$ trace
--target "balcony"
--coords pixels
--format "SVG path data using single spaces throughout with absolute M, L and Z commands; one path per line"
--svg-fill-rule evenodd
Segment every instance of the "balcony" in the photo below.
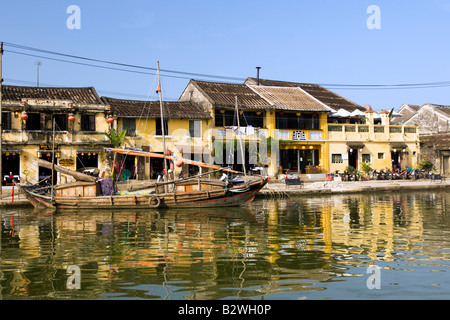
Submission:
M 239 131 L 237 127 L 224 127 L 224 129 L 214 129 L 213 132 L 213 136 L 218 137 L 223 137 L 234 138 L 240 136 L 244 138 L 250 139 L 267 138 L 269 137 L 268 132 L 268 130 L 256 127 L 252 127 L 250 126 L 248 127 L 241 127 Z
M 416 127 L 375 125 L 355 124 L 328 124 L 328 137 L 330 141 L 366 141 L 370 140 L 379 141 L 406 140 L 414 140 L 418 139 L 418 135 Z
M 278 129 L 277 131 L 276 138 L 280 140 L 301 141 L 322 141 L 323 137 L 322 131 L 318 130 L 290 130 Z

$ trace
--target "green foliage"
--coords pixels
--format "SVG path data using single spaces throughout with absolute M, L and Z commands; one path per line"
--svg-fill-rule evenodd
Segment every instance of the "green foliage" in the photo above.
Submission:
M 116 148 L 120 147 L 123 142 L 125 138 L 127 131 L 126 129 L 122 130 L 118 135 L 116 131 L 113 127 L 111 127 L 109 133 L 105 133 L 105 134 L 109 139 L 112 145 Z
M 434 165 L 431 161 L 427 159 L 428 160 L 424 160 L 418 163 L 418 168 L 426 171 L 430 171 L 435 170 L 435 166 Z
M 362 162 L 361 165 L 361 169 L 367 176 L 373 169 L 371 167 L 370 163 L 364 162 Z
M 123 129 L 118 135 L 116 131 L 113 127 L 111 127 L 109 133 L 105 133 L 106 137 L 107 136 L 114 148 L 119 148 L 123 142 L 125 138 L 127 131 L 126 129 Z M 117 154 L 115 153 L 114 152 L 114 157 L 112 170 L 111 177 L 115 176 L 114 175 L 114 166 L 116 162 L 116 158 Z
M 354 173 L 356 169 L 352 166 L 346 166 L 345 170 L 349 173 Z

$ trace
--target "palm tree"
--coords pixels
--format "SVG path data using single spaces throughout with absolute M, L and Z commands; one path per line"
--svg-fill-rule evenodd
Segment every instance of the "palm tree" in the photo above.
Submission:
M 123 142 L 125 138 L 127 131 L 126 129 L 123 129 L 118 135 L 116 131 L 113 127 L 111 127 L 109 133 L 105 133 L 106 137 L 107 136 L 114 148 L 119 148 Z M 113 177 L 117 153 L 114 153 L 114 157 L 111 177 Z

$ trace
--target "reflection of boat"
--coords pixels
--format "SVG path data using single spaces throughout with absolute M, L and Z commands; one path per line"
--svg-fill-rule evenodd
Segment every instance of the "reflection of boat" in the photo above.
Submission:
M 189 207 L 193 208 L 204 207 L 221 207 L 238 206 L 250 203 L 264 185 L 268 182 L 269 178 L 260 176 L 244 177 L 236 184 L 231 181 L 223 181 L 203 178 L 199 176 L 169 181 L 149 183 L 145 189 L 137 190 L 130 192 L 115 192 L 112 179 L 100 179 L 96 177 L 73 171 L 67 168 L 53 165 L 56 170 L 73 176 L 78 181 L 60 185 L 52 186 L 48 179 L 34 185 L 17 184 L 18 188 L 22 191 L 33 206 L 38 208 L 53 207 L 58 209 L 73 208 L 109 209 L 114 208 L 142 208 L 146 209 L 153 208 L 170 208 Z M 236 172 L 225 168 L 216 167 L 216 171 L 229 171 Z M 38 165 L 52 165 L 41 160 Z M 141 152 L 141 156 L 152 156 L 151 152 L 146 154 Z

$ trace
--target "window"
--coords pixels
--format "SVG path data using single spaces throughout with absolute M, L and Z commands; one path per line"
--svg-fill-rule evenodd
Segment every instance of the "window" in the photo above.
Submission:
M 133 137 L 136 136 L 136 119 L 134 118 L 123 118 L 122 123 L 122 129 L 126 129 L 127 130 L 126 135 L 127 136 Z
M 66 114 L 54 114 L 55 124 L 55 131 L 67 131 L 68 129 L 68 115 Z
M 216 109 L 215 112 L 215 126 L 218 127 L 223 127 L 224 125 L 224 118 L 223 113 L 219 112 L 221 111 Z
M 371 163 L 371 154 L 362 154 L 362 162 L 367 163 Z
M 332 163 L 335 164 L 339 164 L 343 163 L 343 159 L 342 154 L 332 154 Z
M 81 131 L 94 131 L 96 130 L 95 121 L 95 115 L 93 114 L 81 114 Z
M 26 130 L 41 130 L 41 118 L 40 113 L 28 113 L 28 118 L 26 121 Z
M 385 154 L 383 153 L 378 153 L 378 160 L 383 160 L 385 158 Z
M 162 118 L 156 118 L 156 130 L 155 135 L 160 136 L 162 136 L 161 119 Z M 166 119 L 164 119 L 164 130 L 165 136 L 169 135 L 168 120 Z
M 197 120 L 189 120 L 189 132 L 191 137 L 201 137 L 201 121 Z
M 2 112 L 2 129 L 5 130 L 10 130 L 11 128 L 11 113 L 9 112 Z
M 311 114 L 303 114 L 297 115 L 297 113 L 293 113 L 277 112 L 276 115 L 276 129 L 297 129 L 316 130 L 320 128 L 319 116 L 317 113 Z
M 239 115 L 240 126 L 243 127 L 251 126 L 260 128 L 264 127 L 264 112 L 250 112 L 246 111 Z M 232 126 L 237 126 L 238 124 L 235 111 L 224 111 L 220 112 L 220 110 L 215 110 L 215 127 Z

